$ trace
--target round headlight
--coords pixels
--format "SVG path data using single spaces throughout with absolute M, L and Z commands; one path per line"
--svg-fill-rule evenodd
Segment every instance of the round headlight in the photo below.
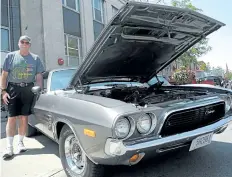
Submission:
M 147 114 L 145 114 L 139 118 L 137 123 L 137 127 L 138 131 L 142 134 L 144 134 L 148 133 L 151 128 L 152 124 L 152 122 L 151 117 Z
M 118 120 L 115 126 L 115 133 L 118 138 L 124 138 L 129 134 L 130 130 L 130 125 L 129 121 L 125 118 L 122 118 L 124 119 L 120 119 L 119 122 Z

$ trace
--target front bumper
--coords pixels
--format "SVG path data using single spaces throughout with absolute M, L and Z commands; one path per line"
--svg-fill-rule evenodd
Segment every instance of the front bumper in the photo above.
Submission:
M 232 124 L 232 116 L 229 116 L 213 124 L 191 131 L 166 137 L 157 139 L 142 139 L 142 140 L 138 142 L 128 143 L 123 142 L 119 140 L 112 139 L 108 139 L 105 146 L 105 152 L 107 155 L 112 157 L 113 158 L 108 158 L 107 160 L 109 164 L 128 165 L 133 165 L 139 162 L 144 156 L 145 155 L 150 153 L 152 154 L 156 154 L 165 151 L 171 150 L 188 145 L 190 144 L 192 140 L 202 135 L 210 133 L 220 133 L 224 131 L 231 122 Z M 136 161 L 132 163 L 130 162 L 130 158 L 136 154 L 140 154 L 141 157 Z

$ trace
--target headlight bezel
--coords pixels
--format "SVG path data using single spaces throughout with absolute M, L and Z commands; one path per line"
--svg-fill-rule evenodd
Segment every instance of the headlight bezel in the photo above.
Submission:
M 232 95 L 228 94 L 225 95 L 224 94 L 221 98 L 225 101 L 225 113 L 226 113 L 231 110 L 232 106 Z M 230 103 L 227 102 L 228 98 L 230 102 Z
M 114 124 L 113 129 L 113 136 L 118 139 L 123 140 L 127 139 L 134 133 L 135 127 L 135 123 L 133 119 L 129 116 L 122 116 L 118 118 Z M 128 134 L 124 137 L 119 137 L 116 132 L 116 126 L 119 121 L 123 120 L 123 119 L 127 120 L 129 123 L 129 130 Z
M 154 131 L 157 125 L 157 118 L 155 114 L 153 113 L 148 112 L 144 113 L 140 116 L 136 122 L 136 128 L 139 134 L 143 136 L 149 135 L 150 133 Z M 149 131 L 145 133 L 141 133 L 139 130 L 137 125 L 139 121 L 140 118 L 141 120 L 141 117 L 145 116 L 143 115 L 148 115 L 151 121 L 151 125 Z
M 137 113 L 125 114 L 117 116 L 117 117 L 114 122 L 112 128 L 112 135 L 115 139 L 123 141 L 129 139 L 129 138 L 134 136 L 135 135 L 141 137 L 146 136 L 150 134 L 154 131 L 158 124 L 158 120 L 155 114 L 154 113 L 149 111 L 150 112 Z M 149 114 L 149 115 L 151 118 L 152 122 L 152 126 L 150 128 L 149 132 L 145 134 L 141 134 L 137 129 L 137 124 L 138 118 L 145 114 Z M 129 121 L 130 125 L 130 129 L 128 135 L 123 138 L 117 136 L 116 131 L 115 129 L 117 124 L 121 119 L 127 119 Z

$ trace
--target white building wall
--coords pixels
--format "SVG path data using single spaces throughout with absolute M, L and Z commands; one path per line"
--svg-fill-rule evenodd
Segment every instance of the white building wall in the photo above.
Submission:
M 92 0 L 80 0 L 81 22 L 82 27 L 82 31 L 83 49 L 83 56 L 85 56 L 92 46 L 94 42 L 93 20 L 93 11 Z M 113 16 L 112 9 L 112 5 L 118 9 L 120 9 L 126 2 L 126 0 L 104 0 L 104 5 L 103 3 L 104 9 L 104 21 L 106 25 L 109 22 Z
M 21 0 L 21 26 L 22 34 L 26 34 L 32 38 L 31 52 L 39 55 L 44 62 L 47 69 L 51 69 L 65 66 L 67 65 L 59 66 L 57 62 L 58 58 L 62 58 L 65 59 L 64 30 L 63 23 L 63 14 L 62 10 L 63 6 L 61 0 Z M 79 0 L 80 4 L 81 31 L 83 59 L 94 43 L 93 15 L 93 11 L 92 0 Z M 106 24 L 110 21 L 113 16 L 112 6 L 119 9 L 128 1 L 124 0 L 103 0 L 104 12 L 104 23 Z
M 60 66 L 59 64 L 58 66 L 58 58 L 65 58 L 64 37 L 63 17 L 62 8 L 62 3 L 61 1 L 53 0 L 42 0 L 42 10 L 43 28 L 43 32 L 44 50 L 46 62 L 46 66 L 50 69 L 61 67 L 65 66 L 64 65 Z
M 29 0 L 31 1 L 25 0 L 21 0 L 20 3 L 21 23 L 21 31 L 22 35 L 27 35 L 32 38 L 31 52 L 36 54 L 40 56 L 41 60 L 42 60 L 45 62 L 44 43 L 43 25 L 42 14 L 42 1 L 40 0 Z
M 85 56 L 88 51 L 91 47 L 94 41 L 93 24 L 93 17 L 92 4 L 92 0 L 80 0 L 80 14 L 81 18 L 82 38 L 82 48 L 83 56 Z
M 31 52 L 39 55 L 40 57 L 45 63 L 46 69 L 50 69 L 60 67 L 57 62 L 58 58 L 65 58 L 64 52 L 65 54 L 64 47 L 64 37 L 62 9 L 62 5 L 61 1 L 53 0 L 29 0 L 31 1 L 25 0 L 21 0 L 21 24 L 22 34 L 26 34 L 32 38 Z

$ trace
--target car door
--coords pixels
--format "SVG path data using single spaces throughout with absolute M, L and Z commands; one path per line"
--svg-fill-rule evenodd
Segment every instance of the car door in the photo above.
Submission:
M 38 119 L 43 125 L 43 132 L 50 137 L 54 137 L 54 122 L 56 118 L 54 114 L 53 115 L 53 110 L 57 109 L 56 108 L 56 105 L 60 103 L 56 101 L 54 101 L 56 97 L 55 92 L 62 89 L 67 88 L 71 80 L 74 73 L 75 73 L 75 69 L 60 69 L 58 70 L 54 70 L 53 72 L 49 73 L 47 84 L 47 91 L 45 95 L 43 95 L 42 99 L 39 101 L 42 101 L 44 105 L 42 107 L 43 110 L 42 113 L 38 111 L 37 113 L 38 115 Z
M 44 127 L 44 126 L 47 122 L 47 120 L 46 119 L 50 112 L 49 111 L 51 107 L 51 106 L 47 100 L 48 94 L 47 88 L 49 79 L 48 78 L 48 77 L 51 72 L 48 72 L 48 71 L 44 73 L 43 72 L 44 88 L 39 95 L 35 95 L 35 99 L 33 104 L 33 108 L 32 109 L 33 113 L 29 118 L 29 124 L 36 128 L 42 132 L 46 134 L 47 134 L 46 130 Z M 48 134 L 48 136 L 52 137 L 51 134 Z

